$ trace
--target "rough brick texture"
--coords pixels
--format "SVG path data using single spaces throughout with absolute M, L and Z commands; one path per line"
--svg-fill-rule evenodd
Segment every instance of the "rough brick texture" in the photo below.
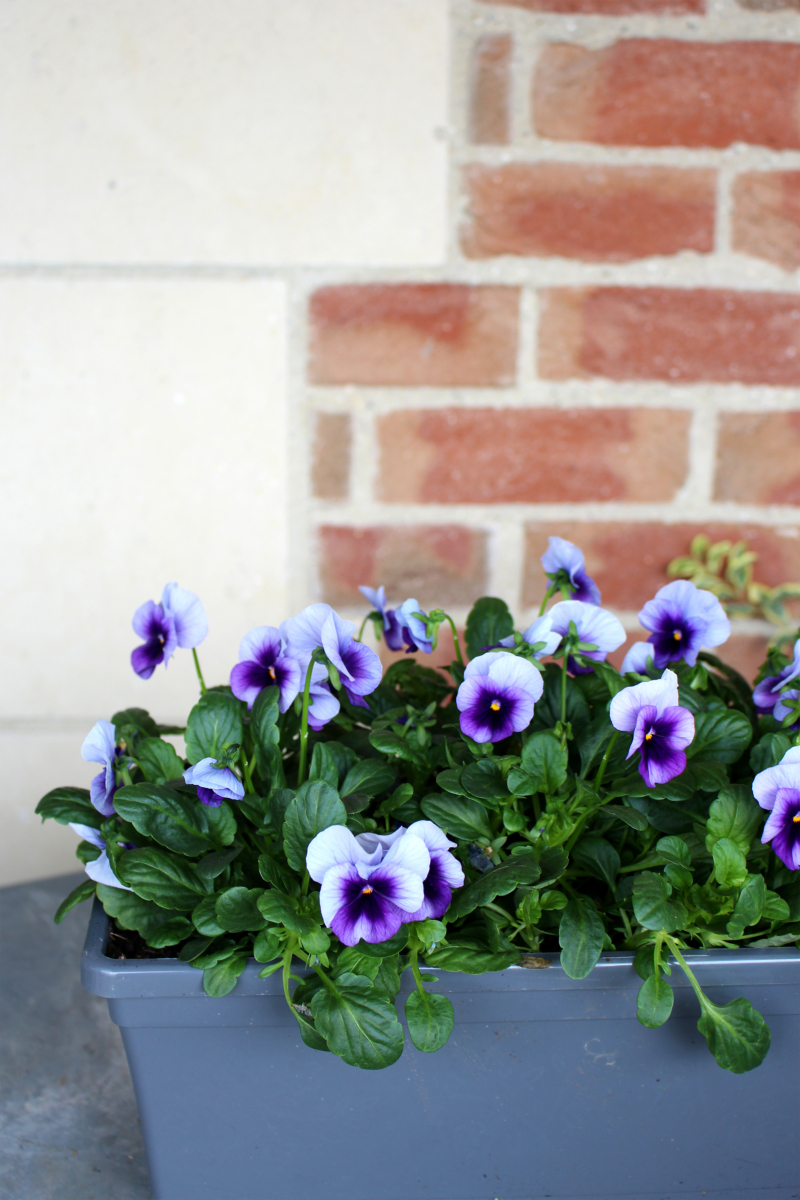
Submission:
M 589 261 L 622 261 L 654 255 L 671 255 L 686 249 L 708 254 L 714 247 L 715 171 L 648 166 L 625 167 L 563 163 L 537 163 L 498 167 L 470 166 L 464 173 L 469 218 L 462 235 L 462 246 L 467 257 L 482 258 L 505 254 L 537 256 L 557 255 Z
M 347 414 L 321 412 L 316 414 L 312 460 L 312 492 L 317 498 L 331 500 L 345 499 L 348 495 L 351 457 L 351 417 Z
M 616 145 L 722 147 L 741 142 L 783 149 L 800 147 L 800 115 L 798 111 L 798 87 L 800 83 L 800 45 L 764 42 L 699 43 L 664 39 L 628 39 L 596 51 L 573 45 L 556 43 L 546 46 L 539 61 L 534 90 L 534 124 L 541 137 Z
M 413 597 L 426 607 L 437 605 L 468 606 L 484 592 L 487 585 L 487 549 L 485 532 L 458 525 L 416 526 L 394 526 L 363 528 L 324 526 L 319 530 L 319 557 L 323 599 L 334 605 L 364 607 L 364 600 L 358 590 L 359 585 L 384 586 L 391 606 Z
M 517 288 L 452 284 L 373 284 L 322 288 L 312 295 L 310 309 L 310 380 L 318 384 L 341 384 L 465 386 L 501 386 L 511 384 L 515 379 L 519 293 Z
M 603 605 L 625 611 L 637 612 L 667 581 L 666 568 L 672 558 L 687 553 L 692 537 L 705 532 L 715 541 L 744 539 L 759 556 L 755 569 L 758 580 L 772 586 L 790 580 L 800 580 L 800 538 L 787 536 L 760 525 L 721 525 L 662 524 L 655 522 L 603 522 L 555 521 L 527 524 L 523 601 L 528 606 L 539 605 L 547 584 L 539 559 L 546 548 L 550 534 L 561 536 L 581 546 L 585 554 L 587 571 L 596 581 L 601 591 Z
M 510 35 L 486 35 L 478 41 L 474 49 L 471 67 L 470 93 L 469 136 L 471 142 L 477 144 L 504 144 L 510 141 L 510 122 L 511 60 L 513 45 Z
M 727 413 L 721 415 L 718 438 L 714 493 L 716 499 L 741 503 L 791 505 L 800 505 L 800 412 L 775 412 L 771 413 Z
M 550 379 L 601 376 L 617 380 L 661 380 L 686 383 L 702 381 L 789 386 L 800 385 L 800 295 L 700 289 L 600 287 L 555 289 L 545 295 L 539 330 L 539 374 Z
M 535 12 L 594 14 L 609 16 L 639 14 L 666 15 L 689 13 L 703 13 L 705 9 L 704 0 L 484 0 L 485 3 L 505 5 L 524 9 Z M 765 4 L 770 2 L 777 5 L 782 0 L 760 0 Z
M 648 502 L 672 500 L 686 475 L 689 414 L 683 411 L 648 409 L 449 409 L 441 410 L 412 410 L 395 412 L 379 420 L 380 467 L 378 474 L 380 499 L 395 503 L 522 503 L 626 500 Z
M 734 212 L 733 217 L 732 243 L 735 250 L 773 262 L 786 270 L 793 270 L 800 266 L 800 171 L 779 171 L 775 172 L 748 172 L 736 178 L 733 189 Z

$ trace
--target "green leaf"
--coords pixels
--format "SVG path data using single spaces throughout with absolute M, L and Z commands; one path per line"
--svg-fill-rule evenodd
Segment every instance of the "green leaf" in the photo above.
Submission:
M 540 889 L 553 883 L 563 875 L 569 864 L 569 856 L 562 846 L 550 847 L 537 854 L 537 859 L 541 871 L 541 875 L 536 885 Z
M 137 707 L 132 707 L 115 713 L 111 718 L 111 722 L 115 727 L 118 742 L 124 738 L 129 744 L 129 750 L 132 738 L 138 741 L 138 737 L 157 737 L 159 733 L 159 727 L 147 711 Z
M 697 1027 L 706 1039 L 709 1049 L 714 1056 L 719 1066 L 737 1074 L 746 1072 L 760 1065 L 767 1053 L 770 1043 L 770 1031 L 760 1013 L 745 998 L 738 998 L 723 1006 L 714 1005 L 704 995 L 701 1001 L 702 1013 Z
M 581 776 L 586 777 L 594 763 L 599 761 L 615 731 L 609 720 L 607 713 L 603 711 L 599 716 L 595 717 L 584 732 L 580 740 L 579 749 L 581 764 Z
M 682 838 L 675 836 L 661 838 L 656 844 L 656 852 L 668 863 L 672 863 L 685 868 L 691 868 L 691 853 L 688 845 Z
M 318 1051 L 329 1052 L 330 1050 L 325 1040 L 317 1028 L 313 1018 L 298 1010 L 299 1006 L 293 1005 L 293 1010 L 303 1042 L 310 1048 Z
M 734 842 L 744 854 L 748 852 L 753 839 L 761 827 L 764 818 L 764 814 L 754 799 L 749 785 L 734 785 L 725 789 L 711 805 L 706 825 L 707 831 L 705 842 L 707 849 L 711 851 L 715 842 L 722 838 L 727 838 Z
M 218 877 L 229 863 L 241 853 L 242 847 L 238 846 L 231 850 L 215 851 L 207 855 L 202 859 L 194 864 L 194 868 L 203 878 L 211 880 Z
M 408 995 L 405 1004 L 405 1014 L 411 1039 L 417 1049 L 424 1052 L 434 1052 L 442 1048 L 448 1040 L 454 1024 L 454 1012 L 451 1002 L 446 996 L 425 991 L 415 990 Z
M 253 948 L 253 957 L 260 963 L 270 962 L 281 955 L 283 950 L 283 943 L 278 931 L 274 929 L 267 928 L 258 932 Z
M 208 883 L 188 864 L 167 851 L 156 848 L 145 848 L 126 852 L 119 859 L 119 879 L 143 899 L 151 900 L 163 908 L 174 909 L 182 912 L 191 911 L 198 905 L 198 898 L 207 894 L 210 890 Z
M 600 958 L 605 938 L 605 929 L 592 901 L 585 897 L 571 898 L 562 913 L 559 925 L 559 944 L 561 948 L 561 966 L 570 978 L 577 979 L 585 977 L 594 967 Z
M 381 958 L 392 957 L 404 949 L 408 940 L 408 925 L 402 925 L 400 929 L 392 938 L 380 943 L 367 943 L 362 940 L 353 949 L 366 956 Z
M 342 785 L 340 794 L 342 798 L 354 793 L 361 793 L 370 797 L 378 795 L 392 787 L 395 779 L 395 771 L 386 763 L 378 759 L 368 759 L 356 763 L 347 773 Z
M 786 734 L 778 732 L 776 733 L 769 733 L 762 737 L 757 744 L 752 747 L 749 758 L 749 763 L 753 772 L 757 774 L 764 770 L 776 765 L 780 762 L 791 745 L 790 739 Z
M 311 934 L 315 927 L 315 922 L 310 916 L 298 914 L 289 897 L 283 893 L 274 888 L 267 891 L 259 890 L 258 905 L 258 910 L 266 921 L 276 924 L 281 924 L 291 931 L 303 935 Z
M 80 862 L 85 865 L 99 858 L 101 851 L 95 844 L 82 840 L 76 847 L 75 853 Z
M 497 645 L 501 639 L 513 633 L 514 629 L 513 618 L 505 602 L 501 599 L 490 597 L 483 597 L 475 603 L 467 618 L 465 638 L 467 653 L 470 658 L 474 658 L 481 654 L 485 648 Z
M 712 848 L 716 880 L 720 886 L 724 888 L 733 887 L 738 888 L 742 886 L 747 876 L 747 868 L 745 855 L 735 842 L 728 838 L 721 838 L 716 841 Z
M 668 862 L 664 869 L 665 875 L 676 890 L 681 891 L 685 890 L 692 886 L 693 880 L 693 876 L 691 870 L 680 866 L 674 863 Z
M 683 927 L 687 923 L 688 915 L 687 910 L 680 901 L 670 899 L 672 892 L 672 886 L 665 877 L 648 871 L 637 874 L 634 881 L 633 900 L 634 914 L 641 925 L 647 929 L 671 932 Z
M 658 973 L 652 973 L 645 980 L 639 990 L 637 998 L 637 1018 L 641 1024 L 649 1028 L 658 1028 L 666 1022 L 672 1011 L 674 1000 L 673 990 L 667 981 Z
M 715 709 L 711 711 L 700 713 L 695 716 L 695 735 L 692 743 L 687 750 L 687 757 L 692 758 L 708 759 L 727 764 L 737 762 L 752 739 L 752 725 L 744 714 L 735 710 Z
M 722 764 L 713 762 L 702 762 L 692 759 L 691 771 L 697 790 L 716 794 L 730 784 L 727 772 Z
M 381 729 L 370 733 L 369 738 L 370 744 L 379 751 L 392 757 L 413 763 L 419 763 L 423 761 L 421 756 L 410 743 L 396 734 Z
M 172 745 L 158 738 L 146 738 L 137 744 L 136 757 L 148 783 L 161 784 L 174 780 L 182 779 L 184 770 L 183 762 Z
M 99 829 L 104 819 L 91 803 L 88 789 L 73 787 L 59 787 L 49 791 L 38 803 L 34 811 L 44 819 L 53 819 L 64 825 L 73 822 Z
M 473 841 L 477 839 L 488 841 L 492 838 L 485 807 L 477 801 L 469 798 L 442 794 L 430 794 L 421 801 L 421 809 L 427 817 L 458 840 Z
M 610 805 L 603 806 L 603 813 L 614 817 L 637 831 L 642 831 L 648 828 L 648 822 L 647 817 L 636 809 L 622 806 Z
M 213 894 L 204 898 L 193 910 L 191 915 L 193 923 L 198 932 L 209 937 L 215 937 L 225 932 L 216 919 L 216 904 L 217 896 Z
M 278 727 L 280 690 L 278 686 L 264 687 L 257 697 L 250 714 L 250 727 L 256 747 L 266 750 L 279 743 L 279 732 Z
M 727 924 L 727 932 L 734 938 L 741 937 L 745 928 L 757 924 L 761 918 L 766 900 L 767 890 L 763 876 L 756 874 L 750 874 L 747 878 L 739 894 L 733 914 Z
M 609 887 L 613 889 L 620 866 L 620 857 L 616 849 L 607 841 L 601 837 L 593 836 L 585 836 L 573 848 L 571 853 L 574 864 L 594 877 L 606 882 Z
M 238 885 L 219 893 L 216 902 L 216 918 L 219 925 L 228 932 L 260 931 L 265 925 L 266 921 L 256 902 L 265 894 L 263 889 L 258 888 L 250 889 Z
M 534 731 L 538 730 L 551 731 L 560 718 L 561 690 L 561 669 L 554 664 L 548 664 L 545 670 L 543 695 L 536 704 L 530 729 Z M 570 723 L 575 734 L 580 735 L 589 722 L 591 715 L 588 703 L 574 680 L 567 678 L 567 704 L 566 719 Z
M 241 743 L 243 739 L 242 712 L 242 702 L 224 692 L 208 691 L 200 699 L 189 715 L 186 733 L 186 749 L 189 762 L 194 764 L 206 757 L 218 758 L 224 746 L 233 743 Z
M 230 804 L 223 800 L 218 807 L 204 806 L 205 812 L 205 818 L 208 826 L 209 834 L 216 845 L 227 846 L 231 844 L 237 832 L 236 819 Z
M 637 771 L 636 777 L 626 779 L 620 786 L 620 790 L 625 786 L 625 793 L 631 798 L 643 798 L 661 800 L 666 800 L 672 802 L 685 802 L 692 798 L 696 790 L 694 776 L 688 769 L 667 783 L 649 788 Z
M 270 855 L 264 854 L 258 858 L 259 873 L 263 879 L 277 889 L 290 895 L 299 894 L 300 887 L 296 877 Z
M 347 812 L 336 791 L 327 783 L 321 780 L 305 782 L 290 803 L 286 811 L 283 828 L 284 838 L 284 849 L 289 866 L 295 871 L 305 870 L 305 856 L 309 843 L 320 831 L 335 825 L 345 825 L 347 821 Z
M 68 912 L 87 899 L 95 895 L 97 886 L 95 882 L 87 879 L 78 884 L 60 904 L 54 916 L 54 922 L 59 925 Z
M 309 781 L 322 780 L 331 786 L 334 790 L 338 788 L 339 779 L 337 765 L 327 745 L 319 741 L 314 747 L 309 772 Z
M 487 904 L 497 896 L 510 894 L 517 886 L 534 884 L 540 875 L 540 866 L 531 853 L 511 856 L 498 866 L 482 874 L 469 884 L 455 892 L 448 911 L 448 918 L 452 920 L 465 916 L 481 905 Z
M 401 985 L 400 975 L 398 970 L 399 960 L 397 956 L 380 958 L 379 963 L 379 969 L 373 982 L 373 989 L 376 994 L 380 994 L 393 1003 Z
M 670 834 L 687 832 L 692 829 L 693 819 L 679 807 L 670 803 L 650 798 L 632 796 L 629 801 L 632 807 L 643 814 L 651 826 L 660 832 Z
M 567 906 L 568 898 L 561 892 L 552 890 L 540 893 L 540 903 L 543 911 L 561 911 Z
M 484 947 L 478 947 L 455 941 L 446 946 L 438 946 L 435 950 L 426 952 L 424 956 L 426 965 L 447 971 L 478 974 L 503 970 L 519 963 L 519 952 L 515 947 L 508 951 L 493 952 Z
M 504 781 L 499 767 L 491 759 L 485 758 L 465 766 L 461 774 L 461 783 L 471 796 L 490 802 L 503 799 L 508 801 L 509 791 Z
M 531 734 L 523 747 L 521 767 L 537 783 L 537 790 L 551 796 L 566 779 L 568 758 L 566 750 L 562 750 L 560 743 L 550 731 Z
M 203 986 L 205 991 L 209 996 L 219 998 L 231 992 L 235 986 L 238 978 L 246 966 L 246 958 L 238 955 L 233 955 L 210 967 L 203 969 Z
M 380 969 L 381 959 L 377 957 L 364 954 L 358 945 L 354 947 L 345 947 L 337 956 L 335 969 L 336 975 L 349 974 L 368 978 L 370 981 L 374 981 Z
M 789 905 L 785 900 L 774 892 L 768 890 L 766 893 L 762 916 L 767 920 L 772 921 L 784 921 L 789 919 L 790 915 Z
M 181 914 L 175 911 L 166 910 L 153 902 L 141 898 L 134 893 L 101 884 L 97 884 L 97 894 L 107 914 L 112 917 L 120 928 L 138 931 L 145 939 L 157 930 Z
M 300 938 L 302 947 L 307 954 L 323 955 L 329 950 L 331 943 L 331 939 L 327 932 L 318 926 L 314 926 L 308 933 L 302 933 Z M 308 918 L 300 917 L 299 919 L 304 921 Z
M 401 1056 L 403 1045 L 403 1030 L 398 1020 L 394 1005 L 371 997 L 371 982 L 362 977 L 346 974 L 337 979 L 335 993 L 326 987 L 319 990 L 312 999 L 310 1005 L 317 1029 L 324 1038 L 330 1050 L 349 1064 L 364 1069 L 379 1069 L 389 1066 Z
M 118 814 L 133 825 L 141 833 L 177 853 L 187 855 L 201 854 L 210 848 L 205 806 L 171 788 L 150 783 L 131 785 L 117 789 L 114 796 L 114 805 Z
M 213 939 L 207 936 L 197 938 L 193 938 L 184 945 L 179 952 L 178 957 L 180 961 L 191 962 L 205 952 L 210 945 Z
M 162 948 L 175 945 L 189 937 L 193 932 L 193 925 L 187 918 L 179 916 L 171 919 L 145 938 L 148 945 L 154 948 Z

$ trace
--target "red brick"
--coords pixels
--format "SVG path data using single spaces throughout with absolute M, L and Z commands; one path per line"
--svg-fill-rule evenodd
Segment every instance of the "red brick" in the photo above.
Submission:
M 714 542 L 728 539 L 732 541 L 744 540 L 760 556 L 754 568 L 756 579 L 770 586 L 789 581 L 800 581 L 800 538 L 782 536 L 777 530 L 755 525 L 708 525 L 644 523 L 558 521 L 545 524 L 530 523 L 526 528 L 526 554 L 522 600 L 526 606 L 539 605 L 548 584 L 539 559 L 547 547 L 549 535 L 561 536 L 579 546 L 585 554 L 587 571 L 601 589 L 603 605 L 622 611 L 638 611 L 669 579 L 665 570 L 672 559 L 688 552 L 693 537 L 705 532 Z
M 705 169 L 679 169 L 655 166 L 613 166 L 560 163 L 516 164 L 499 167 L 472 165 L 464 171 L 469 218 L 462 234 L 462 246 L 467 257 L 482 258 L 505 254 L 532 256 L 558 255 L 590 261 L 624 261 L 654 255 L 671 255 L 687 249 L 707 254 L 713 250 L 716 172 Z
M 763 413 L 725 413 L 720 416 L 714 490 L 714 499 L 744 503 L 787 505 L 800 505 L 800 411 Z
M 486 590 L 487 552 L 485 532 L 456 525 L 434 526 L 392 526 L 364 528 L 328 526 L 319 529 L 320 570 L 323 598 L 332 605 L 363 607 L 364 601 L 358 589 L 359 585 L 384 586 L 391 606 L 413 596 L 425 607 L 470 605 Z
M 469 139 L 474 144 L 507 144 L 510 140 L 510 110 L 512 38 L 507 34 L 483 36 L 477 43 L 473 52 L 470 83 Z
M 609 15 L 651 14 L 656 15 L 692 13 L 705 13 L 705 0 L 484 0 L 485 3 L 516 7 L 536 12 L 546 12 Z M 764 4 L 769 3 L 782 4 L 784 0 L 759 0 Z
M 800 82 L 800 45 L 761 41 L 709 43 L 661 39 L 628 39 L 594 52 L 574 45 L 556 43 L 546 46 L 539 61 L 534 88 L 534 121 L 537 134 L 554 139 L 620 145 L 722 147 L 741 141 L 781 149 L 800 147 L 800 123 L 798 119 L 798 86 Z
M 344 499 L 348 497 L 351 459 L 351 419 L 348 414 L 319 412 L 315 416 L 312 458 L 312 489 L 315 496 L 322 499 Z
M 625 500 L 646 502 L 671 501 L 686 476 L 689 412 L 652 409 L 529 409 L 451 408 L 442 410 L 408 410 L 391 413 L 378 421 L 380 463 L 378 475 L 380 500 L 401 503 L 520 503 Z
M 618 380 L 663 380 L 676 383 L 709 382 L 795 386 L 800 384 L 800 297 L 790 294 L 701 289 L 600 287 L 553 289 L 545 293 L 539 329 L 539 375 L 553 379 L 600 376 Z
M 312 295 L 309 376 L 312 383 L 411 386 L 507 386 L 515 381 L 519 296 L 519 288 L 499 286 L 470 286 L 459 284 L 371 284 L 325 287 Z
M 752 172 L 741 175 L 736 179 L 733 190 L 734 211 L 733 218 L 733 249 L 748 254 L 768 260 L 787 270 L 793 270 L 800 266 L 800 172 L 795 171 L 779 172 Z

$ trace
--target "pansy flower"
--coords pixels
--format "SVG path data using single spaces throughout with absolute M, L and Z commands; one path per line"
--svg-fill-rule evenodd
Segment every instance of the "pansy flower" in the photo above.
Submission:
M 689 580 L 677 580 L 659 589 L 654 599 L 648 601 L 638 615 L 642 625 L 652 633 L 648 640 L 654 647 L 654 665 L 661 670 L 672 661 L 683 659 L 691 666 L 695 665 L 701 647 L 712 648 L 726 642 L 731 630 L 730 623 L 719 601 L 710 591 L 699 589 Z
M 565 539 L 550 536 L 548 549 L 540 559 L 545 572 L 554 583 L 560 582 L 559 576 L 562 571 L 568 579 L 572 592 L 572 599 L 600 606 L 601 594 L 596 584 L 586 573 L 584 556 L 579 548 Z
M 339 701 L 332 691 L 329 683 L 327 670 L 324 665 L 318 663 L 313 666 L 309 695 L 308 723 L 313 730 L 319 731 L 326 725 L 339 713 L 341 706 Z
M 97 859 L 84 864 L 85 873 L 95 882 L 108 886 L 132 892 L 132 889 L 121 883 L 113 871 L 106 850 L 107 843 L 96 829 L 79 823 L 70 822 L 69 826 L 79 837 L 100 849 L 101 853 Z M 125 849 L 136 849 L 133 843 L 121 843 Z
M 593 604 L 573 599 L 559 602 L 550 609 L 548 615 L 551 620 L 553 630 L 563 638 L 569 634 L 571 622 L 575 626 L 579 640 L 583 643 L 595 645 L 597 649 L 590 651 L 579 651 L 584 658 L 603 662 L 608 654 L 624 643 L 626 636 L 623 626 L 613 614 Z M 569 669 L 575 674 L 589 672 L 591 668 L 579 666 L 570 656 Z
M 321 648 L 338 671 L 343 688 L 350 702 L 361 707 L 368 707 L 363 697 L 373 692 L 380 682 L 382 674 L 380 659 L 371 648 L 353 639 L 356 627 L 353 622 L 343 620 L 328 604 L 318 603 L 307 607 L 297 616 L 282 623 L 280 630 L 286 644 L 286 654 L 298 660 L 304 672 L 315 649 Z
M 781 692 L 791 682 L 800 678 L 800 638 L 794 644 L 793 660 L 782 669 L 778 675 L 765 678 L 754 688 L 753 701 L 759 712 L 765 714 L 772 713 L 776 720 L 782 721 L 788 714 L 790 710 L 783 702 L 784 699 L 797 699 L 797 691 L 793 689 Z
M 465 878 L 462 866 L 450 851 L 456 846 L 435 823 L 428 820 L 412 822 L 407 831 L 408 836 L 415 836 L 424 842 L 430 855 L 430 868 L 423 882 L 424 898 L 422 905 L 412 916 L 412 920 L 438 919 L 445 913 L 451 901 L 453 889 L 463 886 Z
M 286 712 L 296 697 L 303 683 L 300 663 L 295 659 L 282 653 L 281 637 L 278 628 L 263 626 L 252 630 L 243 637 L 239 649 L 239 663 L 231 670 L 230 685 L 233 693 L 238 699 L 246 701 L 250 710 L 263 687 L 276 686 L 280 689 L 279 712 Z
M 528 726 L 533 716 L 534 705 L 543 693 L 542 673 L 527 660 L 501 651 L 491 651 L 472 659 L 466 667 L 463 681 L 456 694 L 456 704 L 460 712 L 460 727 L 465 734 L 480 743 L 500 741 Z
M 386 942 L 422 906 L 424 899 L 423 881 L 430 868 L 430 856 L 424 841 L 408 832 L 394 840 L 384 856 L 382 846 L 378 845 L 370 854 L 345 826 L 332 826 L 318 834 L 309 845 L 305 863 L 312 878 L 321 883 L 320 908 L 323 921 L 346 946 L 354 946 L 362 939 L 370 943 Z
M 382 585 L 376 590 L 366 586 L 359 586 L 359 590 L 373 606 L 382 619 L 383 623 L 383 632 L 386 644 L 390 650 L 398 651 L 404 648 L 402 629 L 398 621 L 394 610 L 386 607 L 385 590 Z
M 103 770 L 92 779 L 90 786 L 90 798 L 93 805 L 105 818 L 115 814 L 113 798 L 117 786 L 114 765 L 118 752 L 115 743 L 115 726 L 105 720 L 99 720 L 86 737 L 81 748 L 81 755 L 85 761 L 102 764 Z
M 684 772 L 687 760 L 684 749 L 693 741 L 695 730 L 694 717 L 689 711 L 679 706 L 678 679 L 673 671 L 665 670 L 660 680 L 649 680 L 624 688 L 613 697 L 609 707 L 610 720 L 615 729 L 634 733 L 627 758 L 640 751 L 639 772 L 649 788 L 667 782 Z
M 549 612 L 535 619 L 521 635 L 522 639 L 531 646 L 540 646 L 538 650 L 534 652 L 533 657 L 538 660 L 554 653 L 561 641 L 561 634 L 553 631 L 551 618 Z M 516 645 L 515 636 L 513 634 L 499 640 L 498 646 L 512 648 Z
M 654 646 L 649 642 L 640 642 L 633 643 L 625 655 L 621 668 L 621 674 L 633 673 L 646 675 L 648 663 L 652 665 L 654 660 Z
M 138 607 L 133 618 L 133 629 L 144 641 L 144 645 L 138 647 L 131 653 L 131 661 L 134 671 L 143 679 L 150 678 L 156 666 L 162 662 L 166 665 L 177 647 L 193 649 L 203 641 L 208 631 L 208 622 L 201 602 L 198 597 L 189 591 L 172 583 L 165 586 L 160 605 L 151 600 Z
M 228 767 L 217 767 L 215 758 L 207 757 L 185 770 L 182 777 L 186 783 L 197 787 L 198 797 L 203 804 L 212 807 L 219 807 L 223 800 L 239 801 L 243 799 L 245 793 L 243 785 L 234 772 Z
M 753 794 L 760 806 L 770 812 L 760 840 L 765 844 L 771 841 L 774 852 L 789 870 L 800 870 L 800 747 L 794 746 L 787 751 L 780 763 L 757 774 L 752 785 Z
M 426 615 L 416 599 L 408 598 L 395 612 L 395 617 L 400 628 L 403 640 L 407 647 L 407 654 L 418 650 L 429 655 L 433 650 L 432 638 L 428 636 L 425 622 L 415 614 L 420 613 Z

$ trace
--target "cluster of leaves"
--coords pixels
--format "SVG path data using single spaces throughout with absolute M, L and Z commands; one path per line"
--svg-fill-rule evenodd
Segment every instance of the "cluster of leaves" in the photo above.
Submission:
M 765 816 L 751 794 L 753 774 L 779 761 L 791 743 L 772 718 L 757 717 L 747 681 L 712 655 L 702 654 L 696 669 L 678 663 L 681 701 L 695 716 L 696 730 L 686 770 L 671 783 L 648 789 L 628 754 L 630 734 L 615 735 L 607 713 L 611 697 L 640 676 L 623 677 L 607 663 L 573 679 L 553 662 L 544 667 L 544 690 L 529 728 L 501 743 L 478 745 L 461 733 L 453 698 L 464 668 L 452 663 L 451 680 L 406 658 L 392 664 L 366 709 L 349 707 L 312 740 L 309 779 L 297 787 L 299 713 L 279 714 L 277 688 L 263 690 L 250 713 L 225 687 L 209 689 L 192 710 L 185 731 L 161 728 L 141 709 L 129 709 L 112 717 L 129 781 L 115 793 L 116 816 L 104 821 L 81 788 L 58 788 L 39 802 L 40 815 L 100 829 L 113 870 L 130 892 L 97 884 L 97 897 L 120 928 L 137 930 L 151 947 L 180 945 L 179 958 L 202 970 L 205 990 L 214 997 L 230 992 L 250 957 L 262 964 L 261 977 L 282 970 L 284 993 L 307 1044 L 365 1069 L 387 1066 L 402 1053 L 403 1033 L 394 1004 L 403 970 L 410 968 L 417 984 L 404 1007 L 410 1034 L 417 1048 L 434 1051 L 446 1042 L 454 1021 L 450 1001 L 423 988 L 431 969 L 476 973 L 503 970 L 538 952 L 559 950 L 564 971 L 574 979 L 587 975 L 605 950 L 632 950 L 641 978 L 638 1018 L 652 1028 L 666 1021 L 672 1006 L 669 954 L 684 966 L 701 1003 L 700 1029 L 720 1065 L 738 1073 L 759 1064 L 767 1050 L 770 1031 L 745 999 L 718 1008 L 702 994 L 680 952 L 693 947 L 780 946 L 800 941 L 800 882 L 759 839 Z M 382 832 L 421 818 L 433 820 L 453 839 L 467 878 L 442 920 L 409 923 L 387 943 L 346 948 L 322 925 L 318 891 L 304 868 L 311 838 L 330 825 Z M 210 756 L 238 766 L 247 790 L 244 801 L 205 808 L 181 778 L 186 765 L 166 737 L 183 731 L 188 764 Z M 514 629 L 504 602 L 484 597 L 473 609 L 467 627 L 467 650 L 473 656 Z M 96 891 L 89 880 L 64 901 L 57 918 Z M 84 862 L 99 852 L 85 841 L 77 850 Z M 566 721 L 560 719 L 564 683 Z
M 796 637 L 796 623 L 788 605 L 800 599 L 800 583 L 787 582 L 772 588 L 754 579 L 754 565 L 758 559 L 758 554 L 750 549 L 745 541 L 732 542 L 728 540 L 712 543 L 708 535 L 698 535 L 691 542 L 689 554 L 680 556 L 671 561 L 667 568 L 667 575 L 689 579 L 698 587 L 712 592 L 720 601 L 729 616 L 744 618 L 762 618 L 779 627 L 780 631 L 775 640 L 779 646 Z

